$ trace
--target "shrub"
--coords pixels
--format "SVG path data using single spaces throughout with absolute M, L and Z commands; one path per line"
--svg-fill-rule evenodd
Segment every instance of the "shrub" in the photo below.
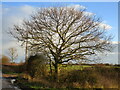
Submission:
M 5 65 L 7 66 L 3 65 L 5 66 L 2 66 L 2 73 L 6 74 L 7 73 L 15 73 L 15 70 L 11 68 L 12 67 Z
M 117 72 L 118 68 L 108 67 L 101 67 L 97 66 L 95 67 L 96 71 L 97 72 L 101 75 L 108 78 L 114 78 L 118 77 L 118 70 Z
M 76 84 L 76 82 L 78 86 L 80 83 L 81 87 L 86 87 L 86 84 L 90 84 L 88 85 L 93 86 L 97 81 L 97 80 L 94 73 L 92 72 L 93 70 L 91 68 L 87 69 L 87 68 L 83 70 L 74 70 L 70 72 L 64 77 L 62 77 L 64 82 L 71 84 L 70 83 Z
M 6 56 L 3 55 L 0 59 L 1 63 L 4 64 L 9 64 L 10 62 L 10 58 Z
M 27 71 L 29 75 L 33 78 L 38 78 L 42 76 L 45 76 L 46 70 L 46 58 L 42 55 L 37 55 L 39 54 L 32 56 L 30 56 L 27 62 Z

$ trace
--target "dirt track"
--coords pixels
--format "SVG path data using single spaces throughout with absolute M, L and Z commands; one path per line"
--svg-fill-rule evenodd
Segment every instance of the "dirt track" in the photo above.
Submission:
M 2 78 L 2 90 L 21 90 L 11 84 L 12 83 L 8 82 L 8 80 L 4 78 Z

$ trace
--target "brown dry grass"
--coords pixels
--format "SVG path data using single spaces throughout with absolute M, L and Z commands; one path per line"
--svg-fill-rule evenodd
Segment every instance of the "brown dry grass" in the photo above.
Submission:
M 46 87 L 53 88 L 118 88 L 118 82 L 120 79 L 118 75 L 120 70 L 120 68 L 107 67 L 101 66 L 97 66 L 93 68 L 88 67 L 90 68 L 86 68 L 83 70 L 73 70 L 69 71 L 63 70 L 59 73 L 59 82 L 55 82 L 54 77 L 53 79 L 54 75 L 51 76 L 47 75 L 43 77 L 39 78 L 28 78 L 30 76 L 26 74 L 23 74 L 19 75 L 23 78 L 26 78 L 30 81 L 28 82 L 36 82 L 46 86 Z M 15 77 L 18 75 L 4 74 L 3 73 L 3 77 Z
M 2 74 L 3 79 L 4 78 L 13 77 L 17 77 L 18 75 L 17 74 L 13 75 L 14 74 Z

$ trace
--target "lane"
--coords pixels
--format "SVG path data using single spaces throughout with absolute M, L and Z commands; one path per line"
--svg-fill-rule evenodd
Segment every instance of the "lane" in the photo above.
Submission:
M 8 81 L 4 78 L 2 80 L 2 88 L 13 88 Z
M 8 82 L 8 80 L 4 78 L 2 78 L 2 90 L 8 90 L 6 89 L 13 90 L 22 90 L 20 89 L 19 89 L 11 84 L 12 83 Z

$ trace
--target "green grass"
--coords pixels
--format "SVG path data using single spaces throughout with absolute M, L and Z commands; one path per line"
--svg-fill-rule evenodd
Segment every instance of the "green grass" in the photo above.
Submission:
M 58 69 L 58 71 L 67 70 L 67 71 L 78 70 L 84 70 L 82 69 L 92 67 L 94 66 L 86 65 L 65 65 L 59 64 Z M 49 73 L 50 69 L 49 65 L 47 65 L 47 66 L 47 70 Z M 53 71 L 54 69 L 54 67 L 52 66 Z
M 62 65 L 58 66 L 62 69 L 71 70 L 80 70 L 86 68 L 91 67 L 93 66 L 85 65 L 68 65 L 65 67 L 62 66 Z

